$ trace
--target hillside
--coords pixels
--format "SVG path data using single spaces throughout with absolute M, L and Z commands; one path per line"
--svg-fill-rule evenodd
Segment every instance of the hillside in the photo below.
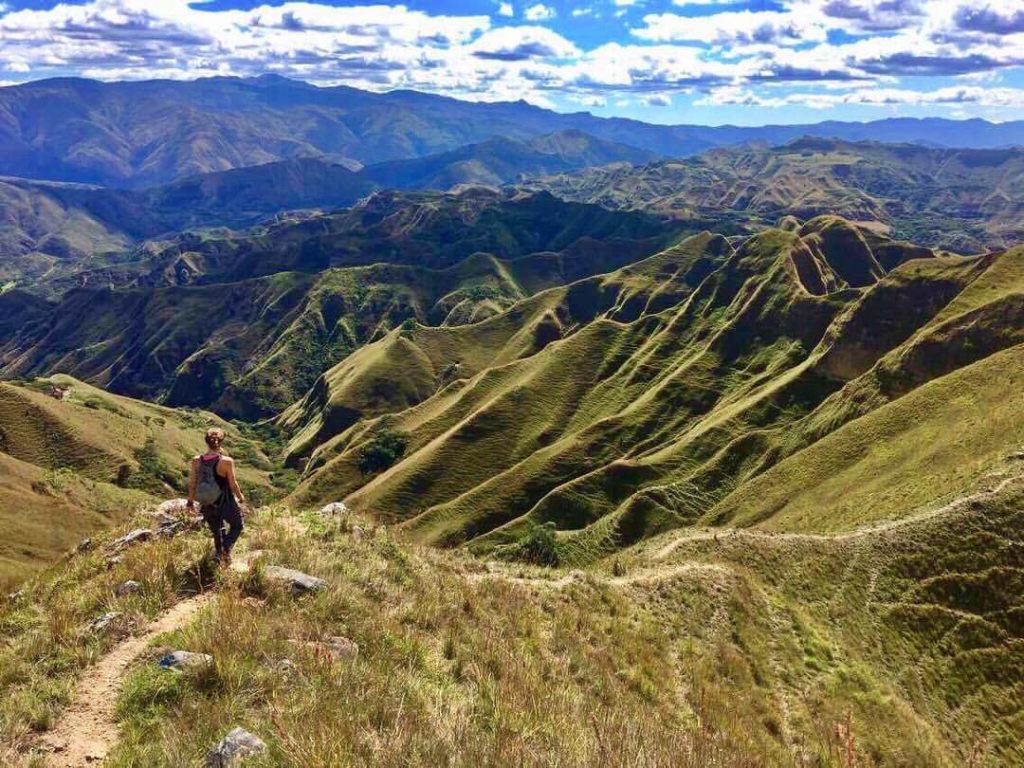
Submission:
M 893 119 L 862 123 L 823 122 L 818 124 L 753 127 L 665 126 L 618 118 L 599 118 L 587 113 L 560 114 L 521 102 L 476 103 L 410 91 L 374 93 L 343 86 L 323 88 L 275 76 L 246 79 L 219 77 L 191 81 L 101 82 L 71 78 L 44 80 L 0 89 L 0 175 L 134 187 L 156 186 L 199 174 L 315 156 L 353 166 L 433 155 L 499 137 L 522 141 L 562 131 L 582 131 L 600 139 L 671 157 L 690 156 L 716 147 L 755 142 L 782 143 L 804 135 L 991 148 L 1024 144 L 1024 122 L 1005 122 Z
M 213 407 L 226 416 L 261 417 L 275 414 L 301 396 L 319 375 L 363 344 L 408 321 L 431 325 L 456 325 L 481 320 L 538 291 L 618 267 L 659 250 L 678 236 L 682 227 L 668 226 L 649 216 L 560 201 L 546 194 L 527 196 L 472 189 L 460 194 L 380 193 L 349 211 L 299 220 L 287 220 L 243 234 L 182 235 L 140 261 L 87 272 L 36 289 L 62 297 L 48 302 L 17 288 L 0 295 L 0 369 L 5 375 L 38 376 L 61 371 L 131 396 L 165 400 L 170 405 Z
M 517 192 L 476 189 L 455 193 L 378 193 L 349 211 L 280 221 L 248 232 L 182 235 L 119 275 L 122 287 L 79 287 L 55 301 L 15 288 L 0 295 L 0 358 L 8 375 L 34 376 L 65 370 L 110 388 L 262 422 L 228 424 L 209 413 L 130 400 L 66 376 L 0 384 L 0 514 L 11 533 L 0 552 L 0 579 L 20 589 L 0 604 L 0 764 L 186 765 L 196 763 L 235 726 L 266 744 L 255 765 L 423 764 L 713 766 L 1014 766 L 1021 762 L 1024 458 L 1024 247 L 965 257 L 899 240 L 838 216 L 791 218 L 751 236 L 685 235 L 687 223 Z M 180 495 L 184 466 L 208 423 L 224 423 L 251 499 L 285 497 L 250 514 L 232 570 L 213 569 L 206 535 L 183 523 L 169 535 L 119 549 L 111 539 L 134 527 L 151 527 L 155 502 Z M 180 673 L 160 669 L 156 661 L 177 650 L 210 655 Z M 306 594 L 282 566 L 321 579 Z
M 841 219 L 822 217 L 794 231 L 769 230 L 733 248 L 722 237 L 703 234 L 622 270 L 545 291 L 486 321 L 463 328 L 399 329 L 360 350 L 323 377 L 306 398 L 284 413 L 278 424 L 293 435 L 288 461 L 306 470 L 293 500 L 306 505 L 343 497 L 402 527 L 418 540 L 497 553 L 512 549 L 541 524 L 552 523 L 558 531 L 557 558 L 583 564 L 668 528 L 711 523 L 822 533 L 902 516 L 978 487 L 992 467 L 1020 449 L 1020 398 L 1006 395 L 1020 370 L 1024 284 L 1020 249 L 973 258 L 941 256 L 865 235 Z M 404 447 L 385 471 L 367 473 L 365 459 L 396 438 Z
M 1024 149 L 985 150 L 950 149 L 804 138 L 776 148 L 717 149 L 692 159 L 663 161 L 638 167 L 619 165 L 570 172 L 527 182 L 524 188 L 546 190 L 565 199 L 596 203 L 614 209 L 641 210 L 670 217 L 751 227 L 771 225 L 787 214 L 803 219 L 831 213 L 854 220 L 882 222 L 894 237 L 965 253 L 1008 247 L 1022 241 L 1021 213 L 1024 208 Z
M 187 478 L 187 459 L 202 448 L 202 434 L 209 425 L 226 427 L 240 454 L 249 460 L 241 476 L 258 498 L 269 498 L 271 488 L 267 475 L 272 465 L 255 444 L 241 438 L 237 430 L 210 413 L 179 411 L 115 396 L 64 375 L 22 383 L 0 383 L 0 518 L 5 534 L 0 544 L 0 588 L 6 588 L 48 564 L 88 536 L 126 520 L 142 502 L 183 492 Z
M 841 536 L 797 536 L 734 529 L 664 535 L 597 567 L 571 572 L 482 562 L 461 553 L 422 549 L 359 514 L 327 515 L 268 507 L 250 520 L 235 570 L 216 574 L 207 568 L 204 535 L 186 533 L 130 547 L 113 566 L 104 546 L 69 557 L 0 607 L 4 649 L 0 654 L 0 758 L 9 766 L 105 756 L 109 765 L 197 764 L 227 733 L 240 725 L 266 745 L 254 765 L 398 763 L 691 766 L 1011 766 L 1022 759 L 1018 706 L 1022 662 L 1019 537 L 1023 496 L 1019 468 L 992 491 L 964 498 L 929 517 Z M 314 593 L 295 594 L 273 574 L 281 564 L 323 580 Z M 157 661 L 176 650 L 210 655 L 176 672 L 158 668 Z M 76 629 L 111 611 L 117 611 L 106 629 Z
M 500 137 L 428 157 L 387 162 L 366 167 L 361 174 L 384 188 L 448 189 L 463 184 L 499 185 L 516 180 L 522 176 L 534 176 L 619 162 L 636 165 L 657 159 L 657 154 L 625 145 L 599 140 L 580 131 L 564 131 L 525 141 L 518 141 Z
M 0 280 L 55 297 L 72 286 L 93 282 L 125 285 L 144 278 L 159 253 L 192 249 L 197 240 L 244 242 L 246 227 L 259 227 L 275 239 L 289 240 L 283 226 L 315 219 L 307 228 L 342 218 L 320 218 L 386 189 L 457 189 L 470 185 L 499 186 L 510 183 L 531 192 L 548 191 L 564 200 L 597 204 L 609 209 L 640 211 L 659 218 L 682 221 L 693 232 L 707 227 L 728 234 L 751 234 L 791 215 L 803 219 L 830 213 L 876 225 L 892 236 L 964 253 L 1009 247 L 1024 236 L 1021 226 L 1023 150 L 954 150 L 805 138 L 781 147 L 712 150 L 689 160 L 656 161 L 655 154 L 571 130 L 528 139 L 494 138 L 439 154 L 382 163 L 356 169 L 320 158 L 300 158 L 194 176 L 150 189 L 127 190 L 9 178 L 0 182 Z M 379 197 L 394 208 L 416 198 L 386 192 Z M 276 247 L 263 240 L 260 250 Z

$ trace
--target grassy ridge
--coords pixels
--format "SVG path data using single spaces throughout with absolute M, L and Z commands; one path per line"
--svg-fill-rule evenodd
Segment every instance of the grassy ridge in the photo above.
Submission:
M 558 201 L 547 195 L 519 197 L 479 189 L 459 195 L 382 193 L 351 211 L 301 221 L 287 220 L 242 234 L 188 233 L 131 263 L 75 275 L 73 281 L 48 286 L 63 297 L 50 303 L 17 288 L 0 294 L 0 372 L 9 377 L 66 373 L 129 396 L 162 401 L 175 406 L 208 407 L 228 417 L 253 420 L 275 415 L 301 397 L 322 373 L 360 347 L 406 322 L 445 327 L 479 322 L 540 291 L 623 266 L 660 249 L 682 230 L 648 217 Z
M 6 533 L 0 545 L 0 585 L 9 586 L 49 563 L 90 534 L 123 521 L 145 500 L 183 495 L 187 482 L 187 459 L 203 450 L 202 434 L 213 424 L 227 429 L 230 448 L 241 460 L 240 482 L 256 500 L 274 492 L 268 479 L 272 465 L 257 445 L 241 436 L 238 430 L 212 414 L 174 410 L 113 395 L 64 375 L 22 384 L 0 383 L 0 520 Z M 66 399 L 56 400 L 49 392 L 54 386 L 70 390 Z
M 933 517 L 857 536 L 800 536 L 731 529 L 715 535 L 687 532 L 655 538 L 587 571 L 567 572 L 483 563 L 462 553 L 419 548 L 361 518 L 332 518 L 268 508 L 252 521 L 243 546 L 262 553 L 249 574 L 216 577 L 217 596 L 193 624 L 163 638 L 134 666 L 120 694 L 118 712 L 123 736 L 110 765 L 193 763 L 229 729 L 240 723 L 268 742 L 267 766 L 357 764 L 371 762 L 550 765 L 741 766 L 765 765 L 1003 766 L 1019 761 L 1019 669 L 1024 662 L 1019 622 L 1021 484 L 1009 465 L 998 490 L 966 500 Z M 0 656 L 0 735 L 15 766 L 67 702 L 73 676 L 113 640 L 75 632 L 74 627 L 109 609 L 121 610 L 138 622 L 191 593 L 202 574 L 200 534 L 143 545 L 110 570 L 99 553 L 72 556 L 0 610 L 0 630 L 10 642 Z M 282 563 L 327 579 L 326 590 L 298 601 L 266 580 L 261 563 Z M 157 671 L 154 662 L 166 647 L 213 654 L 213 666 L 181 675 Z M 342 634 L 360 646 L 355 661 L 332 660 L 304 644 Z M 138 595 L 117 599 L 112 588 L 128 577 L 143 585 Z
M 372 344 L 323 378 L 312 394 L 289 411 L 283 426 L 294 431 L 293 456 L 312 454 L 295 498 L 300 504 L 345 497 L 405 526 L 422 540 L 501 551 L 521 540 L 540 522 L 556 525 L 561 558 L 582 563 L 656 532 L 698 521 L 756 523 L 782 530 L 833 531 L 901 515 L 977 486 L 989 466 L 1015 450 L 1021 412 L 1016 398 L 1004 396 L 1021 371 L 1019 251 L 974 258 L 945 257 L 906 247 L 902 264 L 892 244 L 833 217 L 814 220 L 796 231 L 769 230 L 733 250 L 720 238 L 702 235 L 636 265 L 540 294 L 485 322 L 460 329 L 419 329 Z M 384 429 L 408 435 L 405 451 L 389 470 L 367 477 L 359 458 Z M 548 334 L 543 345 L 523 344 Z M 486 348 L 493 359 L 473 356 Z

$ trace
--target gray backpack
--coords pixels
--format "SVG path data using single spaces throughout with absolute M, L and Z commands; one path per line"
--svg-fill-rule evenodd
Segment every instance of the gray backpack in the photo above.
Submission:
M 195 493 L 196 500 L 203 506 L 210 506 L 219 502 L 222 492 L 216 476 L 216 469 L 219 463 L 219 457 L 211 461 L 200 458 L 199 475 Z

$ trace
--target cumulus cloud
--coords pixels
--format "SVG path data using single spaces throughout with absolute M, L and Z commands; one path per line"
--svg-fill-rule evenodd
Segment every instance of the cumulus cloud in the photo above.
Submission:
M 527 8 L 524 13 L 524 17 L 530 21 L 543 21 L 552 19 L 556 17 L 556 11 L 552 8 L 538 3 Z
M 532 26 L 506 27 L 491 30 L 485 33 L 466 49 L 476 58 L 510 62 L 539 58 L 568 58 L 578 56 L 580 51 L 570 41 L 546 27 Z
M 650 14 L 643 17 L 643 25 L 632 32 L 641 39 L 664 42 L 706 43 L 716 45 L 770 44 L 781 45 L 797 45 L 805 43 L 825 41 L 827 28 L 819 19 L 800 14 L 745 10 L 741 11 L 728 11 L 707 16 L 691 17 L 672 13 Z
M 762 107 L 858 104 L 868 106 L 952 104 L 957 93 L 961 104 L 1018 109 L 1017 93 L 990 80 L 997 73 L 1024 67 L 1024 9 L 1020 0 L 779 0 L 750 11 L 746 3 L 717 0 L 675 0 L 671 12 L 645 13 L 632 25 L 610 24 L 606 42 L 580 45 L 570 20 L 559 19 L 551 5 L 495 0 L 488 15 L 430 13 L 400 5 L 333 6 L 314 1 L 267 3 L 249 10 L 216 10 L 202 0 L 82 0 L 76 4 L 60 3 L 47 10 L 5 10 L 0 0 L 1 74 L 24 79 L 70 73 L 106 79 L 278 73 L 322 84 L 344 83 L 370 89 L 414 88 L 477 99 L 527 99 L 548 105 L 558 97 L 585 104 L 659 104 L 692 90 L 701 104 Z M 574 18 L 609 13 L 608 6 L 633 6 L 631 0 L 612 0 L 604 5 L 577 5 L 566 13 Z M 906 88 L 905 79 L 958 78 L 955 89 Z M 778 95 L 783 89 L 800 89 L 800 94 Z M 519 11 L 520 22 L 508 20 Z

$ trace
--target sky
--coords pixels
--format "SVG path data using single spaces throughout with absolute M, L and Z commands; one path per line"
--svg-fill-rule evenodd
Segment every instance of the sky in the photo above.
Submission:
M 378 91 L 408 88 L 478 101 L 521 100 L 562 111 L 588 111 L 598 115 L 631 117 L 657 123 L 742 124 L 813 122 L 827 119 L 866 120 L 895 116 L 981 117 L 997 121 L 1024 118 L 1024 0 L 594 0 L 590 1 L 412 0 L 404 4 L 369 4 L 331 0 L 284 2 L 237 0 L 0 0 L 0 87 L 58 75 L 110 80 L 278 74 L 326 86 L 342 84 Z

